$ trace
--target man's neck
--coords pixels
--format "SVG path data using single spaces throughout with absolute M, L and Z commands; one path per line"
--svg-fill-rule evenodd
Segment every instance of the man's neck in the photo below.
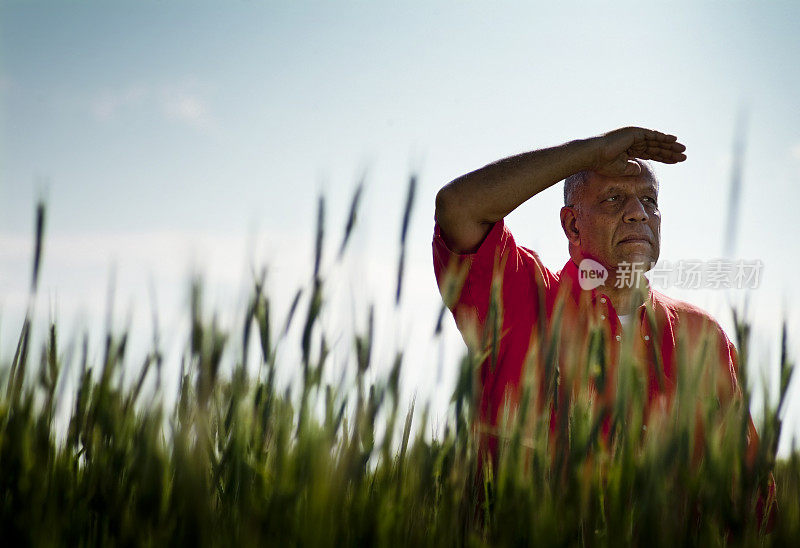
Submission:
M 597 292 L 605 294 L 611 301 L 618 314 L 625 315 L 632 313 L 645 302 L 649 295 L 649 281 L 644 275 L 643 263 L 626 263 L 621 266 L 613 267 L 607 267 L 601 264 L 608 272 L 605 283 L 596 289 Z M 597 260 L 582 255 L 579 251 L 571 246 L 570 251 L 570 257 L 573 264 L 580 269 L 580 265 L 583 259 Z
M 649 293 L 649 283 L 646 277 L 642 274 L 632 276 L 624 272 L 619 273 L 610 268 L 606 284 L 597 289 L 609 297 L 618 315 L 626 315 L 633 312 L 644 303 Z

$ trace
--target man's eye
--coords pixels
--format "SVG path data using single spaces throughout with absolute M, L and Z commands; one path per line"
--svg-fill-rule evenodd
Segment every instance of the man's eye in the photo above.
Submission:
M 605 199 L 606 202 L 614 202 L 618 201 L 619 197 L 619 195 L 614 195 Z
M 648 196 L 647 196 L 643 198 L 645 199 L 643 200 L 647 201 L 653 205 L 657 205 L 657 201 L 655 198 Z

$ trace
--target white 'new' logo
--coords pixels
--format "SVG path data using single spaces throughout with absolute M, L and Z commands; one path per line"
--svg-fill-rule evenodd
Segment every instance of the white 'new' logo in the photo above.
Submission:
M 580 287 L 584 290 L 591 290 L 603 285 L 608 277 L 608 270 L 600 263 L 591 259 L 584 258 L 578 266 Z

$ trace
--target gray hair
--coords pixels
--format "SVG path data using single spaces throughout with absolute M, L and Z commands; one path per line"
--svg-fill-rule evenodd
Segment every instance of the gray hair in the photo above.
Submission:
M 582 170 L 567 177 L 564 182 L 564 205 L 568 207 L 573 207 L 576 203 L 579 191 L 589 178 L 589 170 Z
M 590 174 L 590 170 L 582 170 L 567 177 L 564 182 L 564 205 L 568 207 L 574 207 L 578 201 L 579 195 L 582 188 L 589 179 Z M 635 161 L 641 165 L 643 174 L 647 174 L 652 180 L 658 189 L 659 183 L 651 162 L 637 158 Z

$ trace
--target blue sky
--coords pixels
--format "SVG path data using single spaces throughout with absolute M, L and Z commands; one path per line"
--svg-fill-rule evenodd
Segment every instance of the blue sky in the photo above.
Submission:
M 282 307 L 309 273 L 316 195 L 326 192 L 331 239 L 339 239 L 349 197 L 359 177 L 366 175 L 365 199 L 352 255 L 343 265 L 333 265 L 333 242 L 326 257 L 334 301 L 353 313 L 346 323 L 363 324 L 365 303 L 376 301 L 383 324 L 386 356 L 405 343 L 415 346 L 405 377 L 408 392 L 430 385 L 445 405 L 459 340 L 450 321 L 444 346 L 430 338 L 438 301 L 430 260 L 433 201 L 437 189 L 456 176 L 506 155 L 597 134 L 624 125 L 643 125 L 677 134 L 688 150 L 685 164 L 661 167 L 662 259 L 713 258 L 721 254 L 736 115 L 744 108 L 748 124 L 737 256 L 764 261 L 762 285 L 749 294 L 750 312 L 759 323 L 756 335 L 766 372 L 775 360 L 776 325 L 786 309 L 796 338 L 800 335 L 796 273 L 800 267 L 794 236 L 800 200 L 800 111 L 797 107 L 800 8 L 796 2 L 743 3 L 546 3 L 328 3 L 232 2 L 2 2 L 0 8 L 0 341 L 13 340 L 25 299 L 34 201 L 45 194 L 49 213 L 40 318 L 54 315 L 71 326 L 102 322 L 109 272 L 115 272 L 120 322 L 148 324 L 148 284 L 156 288 L 164 325 L 179 326 L 189 271 L 204 271 L 214 304 L 224 308 L 241 297 L 250 264 L 268 263 L 275 300 Z M 557 271 L 567 259 L 566 242 L 558 224 L 561 187 L 554 186 L 507 219 L 519 242 L 538 251 L 548 266 Z M 414 170 L 420 177 L 409 245 L 409 275 L 402 313 L 389 307 L 401 213 L 408 176 Z M 675 290 L 673 294 L 709 309 L 730 330 L 726 293 Z

